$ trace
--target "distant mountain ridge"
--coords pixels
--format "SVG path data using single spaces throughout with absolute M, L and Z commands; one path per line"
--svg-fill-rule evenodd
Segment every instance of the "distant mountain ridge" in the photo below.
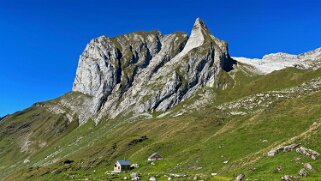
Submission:
M 283 69 L 289 67 L 294 67 L 302 69 L 317 69 L 321 67 L 321 48 L 317 48 L 317 49 L 304 53 L 298 55 L 294 55 L 282 52 L 269 54 L 264 56 L 263 57 L 262 59 L 252 58 L 254 59 L 242 57 L 234 57 L 232 58 L 236 60 L 239 62 L 252 66 L 260 73 L 266 74 L 274 71 Z

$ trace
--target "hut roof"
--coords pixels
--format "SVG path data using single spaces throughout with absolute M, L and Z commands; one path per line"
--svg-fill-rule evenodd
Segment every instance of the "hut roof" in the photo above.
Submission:
M 123 165 L 128 166 L 126 165 L 130 166 L 130 162 L 126 160 L 117 160 L 117 161 L 119 164 L 125 166 Z

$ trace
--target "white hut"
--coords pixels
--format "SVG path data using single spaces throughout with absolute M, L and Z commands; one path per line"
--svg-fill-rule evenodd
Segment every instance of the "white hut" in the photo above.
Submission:
M 129 161 L 125 160 L 117 160 L 114 166 L 114 172 L 116 172 L 129 171 L 130 169 L 130 165 L 131 165 Z

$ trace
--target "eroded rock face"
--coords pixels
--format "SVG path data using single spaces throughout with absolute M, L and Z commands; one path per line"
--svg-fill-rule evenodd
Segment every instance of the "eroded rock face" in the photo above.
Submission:
M 221 69 L 231 70 L 234 63 L 229 56 L 226 43 L 212 36 L 203 21 L 198 18 L 193 27 L 192 32 L 189 39 L 185 33 L 177 33 L 164 35 L 157 31 L 132 33 L 112 38 L 103 36 L 93 40 L 88 44 L 85 50 L 80 57 L 76 76 L 72 90 L 94 97 L 88 107 L 87 116 L 83 117 L 82 122 L 84 122 L 90 117 L 97 121 L 103 118 L 114 118 L 119 115 L 132 114 L 141 114 L 146 112 L 159 111 L 165 111 L 182 101 L 190 97 L 200 88 L 206 86 L 213 86 Z

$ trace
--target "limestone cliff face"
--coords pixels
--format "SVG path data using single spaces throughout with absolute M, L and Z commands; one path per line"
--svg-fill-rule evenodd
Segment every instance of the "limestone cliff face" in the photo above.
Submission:
M 103 118 L 114 118 L 119 115 L 131 114 L 135 115 L 155 111 L 165 111 L 170 108 L 193 95 L 200 88 L 206 86 L 214 86 L 217 76 L 222 69 L 231 70 L 233 62 L 230 58 L 228 53 L 227 44 L 211 35 L 208 29 L 202 20 L 197 19 L 189 38 L 185 33 L 176 33 L 164 35 L 157 31 L 147 32 L 138 32 L 124 35 L 113 38 L 102 36 L 93 40 L 89 43 L 80 57 L 75 79 L 73 87 L 73 91 L 80 92 L 92 97 L 87 109 L 83 113 L 82 121 L 92 118 L 97 121 Z

